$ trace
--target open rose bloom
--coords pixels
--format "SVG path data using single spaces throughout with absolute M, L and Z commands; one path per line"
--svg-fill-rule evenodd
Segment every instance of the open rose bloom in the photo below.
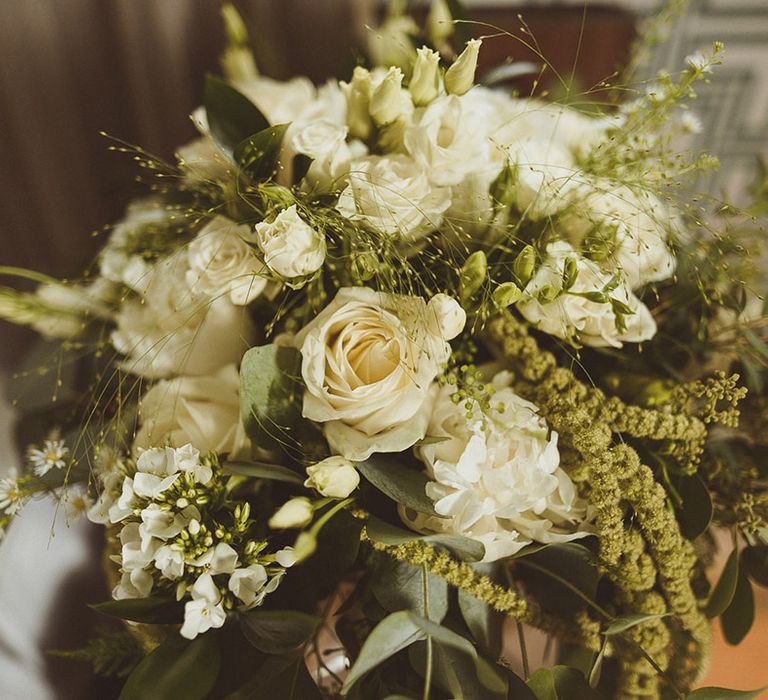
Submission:
M 0 481 L 0 532 L 41 491 L 62 498 L 79 482 L 83 510 L 105 530 L 105 572 L 114 596 L 96 608 L 126 622 L 125 632 L 96 641 L 81 655 L 125 678 L 124 699 L 162 692 L 169 698 L 289 697 L 406 698 L 681 698 L 701 681 L 709 648 L 710 618 L 721 617 L 725 638 L 738 643 L 752 624 L 752 585 L 768 581 L 768 490 L 761 453 L 766 447 L 764 280 L 752 263 L 760 258 L 760 237 L 722 206 L 717 221 L 678 198 L 680 184 L 707 161 L 673 149 L 691 87 L 718 63 L 718 44 L 647 92 L 628 87 L 629 100 L 602 109 L 476 84 L 483 41 L 458 37 L 447 2 L 436 1 L 424 29 L 393 8 L 371 42 L 376 61 L 318 87 L 302 77 L 283 82 L 257 74 L 240 16 L 227 5 L 226 76 L 207 78 L 203 104 L 192 116 L 200 136 L 178 149 L 175 163 L 152 163 L 163 185 L 131 206 L 113 229 L 89 276 L 71 284 L 24 272 L 41 283 L 37 291 L 0 290 L 0 314 L 61 341 L 63 403 L 34 403 L 35 423 L 46 427 L 27 453 L 28 471 Z M 716 526 L 727 525 L 737 546 L 713 594 L 705 575 Z M 534 628 L 554 645 L 558 658 L 528 659 L 523 635 Z M 506 617 L 516 619 L 522 645 L 517 666 L 500 632 Z

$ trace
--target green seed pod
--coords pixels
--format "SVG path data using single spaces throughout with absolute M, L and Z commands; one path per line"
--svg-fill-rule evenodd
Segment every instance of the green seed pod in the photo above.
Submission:
M 518 286 L 513 282 L 506 282 L 497 287 L 492 294 L 492 299 L 496 307 L 500 310 L 504 309 L 516 303 L 521 297 L 522 293 Z
M 513 271 L 520 285 L 524 287 L 530 280 L 533 274 L 535 265 L 536 255 L 534 248 L 530 245 L 526 245 L 518 255 L 513 264 Z
M 478 290 L 486 278 L 487 272 L 487 259 L 484 251 L 476 251 L 469 256 L 465 262 L 459 273 L 460 283 L 460 297 L 463 301 L 472 297 Z

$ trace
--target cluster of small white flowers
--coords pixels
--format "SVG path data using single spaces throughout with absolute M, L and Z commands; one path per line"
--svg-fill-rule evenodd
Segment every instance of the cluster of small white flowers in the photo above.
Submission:
M 189 444 L 179 448 L 151 448 L 142 452 L 135 463 L 135 472 L 110 481 L 108 487 L 88 514 L 93 521 L 121 526 L 119 537 L 122 552 L 114 559 L 120 566 L 122 576 L 112 595 L 118 599 L 147 597 L 154 593 L 175 594 L 178 600 L 186 600 L 181 634 L 188 638 L 224 624 L 227 611 L 236 607 L 245 610 L 260 605 L 266 596 L 278 586 L 287 568 L 294 562 L 291 548 L 269 553 L 265 551 L 267 543 L 250 537 L 250 510 L 247 503 L 231 506 L 224 502 L 223 486 L 216 465 L 201 459 L 200 452 Z M 113 472 L 120 475 L 126 466 Z
M 18 480 L 15 474 L 11 473 L 10 475 L 4 478 L 0 479 L 0 512 L 9 519 L 20 511 L 24 505 L 27 499 L 20 488 Z
M 480 541 L 485 547 L 484 561 L 492 561 L 512 555 L 532 542 L 548 543 L 568 541 L 588 535 L 586 503 L 578 495 L 574 484 L 559 464 L 557 433 L 549 431 L 536 406 L 518 396 L 510 389 L 511 374 L 501 371 L 490 381 L 495 390 L 492 409 L 484 412 L 474 400 L 471 409 L 452 400 L 453 387 L 446 385 L 438 390 L 428 434 L 443 440 L 416 448 L 416 455 L 423 461 L 432 480 L 427 485 L 427 494 L 433 499 L 438 517 L 417 514 L 412 516 L 402 509 L 401 515 L 411 526 L 420 531 L 458 534 Z

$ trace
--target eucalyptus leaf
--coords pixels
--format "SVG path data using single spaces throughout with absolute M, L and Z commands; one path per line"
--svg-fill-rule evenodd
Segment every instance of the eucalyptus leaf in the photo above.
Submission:
M 762 545 L 748 546 L 742 552 L 741 561 L 751 579 L 762 586 L 768 587 L 768 545 Z
M 528 685 L 534 692 L 539 700 L 601 700 L 602 696 L 597 691 L 590 687 L 582 672 L 572 667 L 558 665 L 553 667 L 538 669 L 528 680 Z
M 357 464 L 358 471 L 374 486 L 397 503 L 421 513 L 436 516 L 433 503 L 426 493 L 426 486 L 429 480 L 423 472 L 414 467 L 410 467 L 403 463 L 404 456 L 389 454 L 374 454 L 368 459 Z
M 600 574 L 594 563 L 594 556 L 588 548 L 581 544 L 571 542 L 560 544 L 552 544 L 548 547 L 530 555 L 515 560 L 527 588 L 536 596 L 543 608 L 557 614 L 571 612 L 586 607 L 588 601 L 595 601 Z
M 277 167 L 279 155 L 282 143 L 288 124 L 281 124 L 269 127 L 250 136 L 237 145 L 234 150 L 233 155 L 236 162 L 244 172 L 248 174 L 254 181 L 270 180 L 274 175 Z
M 269 657 L 257 670 L 250 680 L 237 691 L 226 696 L 223 700 L 273 700 L 277 698 L 288 700 L 322 700 L 323 696 L 309 673 L 302 652 L 293 654 Z
M 249 137 L 269 127 L 269 123 L 259 109 L 243 94 L 219 78 L 210 75 L 205 78 L 204 101 L 209 129 L 214 140 L 227 154 L 232 154 L 236 146 Z
M 256 446 L 268 449 L 280 448 L 289 449 L 296 444 L 296 427 L 302 421 L 301 412 L 302 393 L 300 379 L 301 355 L 297 349 L 272 344 L 252 348 L 245 353 L 240 367 L 240 390 L 241 412 L 246 432 Z
M 748 691 L 735 690 L 718 687 L 710 687 L 700 688 L 687 694 L 685 700 L 750 700 L 754 698 L 758 698 L 764 691 L 768 689 L 768 685 L 756 690 Z
M 254 610 L 240 615 L 241 627 L 244 635 L 255 648 L 267 654 L 283 654 L 294 650 L 305 644 L 312 636 L 320 623 L 319 618 L 301 612 L 290 610 Z
M 457 599 L 460 612 L 476 643 L 496 658 L 501 656 L 503 627 L 505 616 L 474 596 L 459 588 L 457 592 Z M 476 564 L 473 568 L 480 573 L 487 576 L 497 583 L 499 579 L 500 568 L 495 562 L 485 564 Z
M 482 559 L 485 554 L 484 544 L 475 540 L 458 535 L 442 534 L 422 535 L 390 524 L 374 516 L 370 516 L 366 523 L 368 535 L 374 541 L 388 545 L 397 545 L 416 540 L 420 540 L 444 548 L 461 560 L 471 562 L 476 562 Z
M 720 619 L 723 635 L 729 644 L 738 645 L 746 636 L 754 623 L 755 615 L 755 602 L 752 588 L 744 568 L 740 566 L 735 590 L 732 601 L 728 607 L 722 614 Z
M 221 658 L 218 638 L 214 632 L 208 632 L 188 641 L 177 635 L 171 636 L 141 661 L 128 678 L 118 700 L 167 700 L 171 698 L 184 698 L 184 700 L 204 700 L 214 685 L 219 672 Z
M 470 641 L 455 632 L 408 611 L 399 611 L 388 616 L 375 627 L 366 640 L 357 659 L 348 674 L 342 689 L 343 695 L 366 674 L 389 658 L 416 642 L 430 638 L 445 646 L 459 651 L 467 655 L 475 662 L 478 677 L 489 690 L 498 691 L 504 688 L 489 670 L 487 662 L 483 663 Z
M 429 609 L 429 619 L 439 622 L 444 618 L 448 610 L 448 582 L 427 572 L 427 606 L 425 606 L 424 583 L 424 571 L 422 567 L 409 564 L 383 555 L 375 576 L 371 582 L 371 589 L 378 602 L 388 611 L 409 610 L 426 617 L 425 608 Z
M 642 623 L 663 618 L 667 614 L 644 614 L 641 613 L 624 616 L 616 619 L 602 632 L 607 636 L 614 636 L 622 633 Z
M 281 465 L 261 462 L 254 462 L 235 461 L 231 462 L 226 462 L 221 466 L 225 474 L 229 474 L 269 480 L 279 481 L 299 485 L 303 485 L 304 479 L 294 471 Z
M 706 615 L 710 618 L 714 618 L 722 614 L 728 607 L 733 599 L 736 589 L 739 571 L 738 553 L 735 549 L 730 555 L 726 563 L 720 578 L 711 594 L 705 609 Z
M 681 533 L 686 539 L 692 540 L 702 534 L 708 527 L 711 521 L 713 513 L 713 506 L 711 497 L 708 489 L 699 475 L 693 474 L 676 480 L 674 486 L 682 502 L 677 511 L 677 515 Z
M 153 624 L 176 624 L 182 622 L 183 614 L 183 608 L 174 598 L 160 597 L 150 597 L 146 598 L 140 598 L 112 600 L 94 604 L 89 607 L 99 612 L 120 619 Z

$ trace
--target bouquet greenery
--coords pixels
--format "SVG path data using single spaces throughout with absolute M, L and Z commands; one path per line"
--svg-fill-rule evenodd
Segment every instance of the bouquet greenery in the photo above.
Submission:
M 97 671 L 126 677 L 121 698 L 540 698 L 750 698 L 759 693 L 695 688 L 707 666 L 711 619 L 719 617 L 727 640 L 738 644 L 754 621 L 752 584 L 768 585 L 768 487 L 764 460 L 767 413 L 758 216 L 765 214 L 765 181 L 758 183 L 754 208 L 745 212 L 690 194 L 694 177 L 715 161 L 677 145 L 698 124 L 685 105 L 717 64 L 722 46 L 692 55 L 678 73 L 620 90 L 606 85 L 559 103 L 475 83 L 481 39 L 464 39 L 445 2 L 437 2 L 422 32 L 410 17 L 394 11 L 375 35 L 378 65 L 358 66 L 346 82 L 274 81 L 257 73 L 238 14 L 225 6 L 229 42 L 222 64 L 226 78 L 207 77 L 204 104 L 192 117 L 201 135 L 168 163 L 126 144 L 114 148 L 134 155 L 148 190 L 113 227 L 92 269 L 77 283 L 16 269 L 1 270 L 39 283 L 35 290 L 0 289 L 0 314 L 60 341 L 46 360 L 39 352 L 28 361 L 31 390 L 20 401 L 29 470 L 0 482 L 0 525 L 7 525 L 30 497 L 55 494 L 68 516 L 80 510 L 105 528 L 105 569 L 115 592 L 96 609 L 125 621 L 124 631 L 104 633 L 73 655 L 92 660 Z M 733 550 L 715 587 L 707 582 L 718 527 L 732 536 Z M 548 639 L 546 663 L 534 669 L 525 640 L 538 635 Z

